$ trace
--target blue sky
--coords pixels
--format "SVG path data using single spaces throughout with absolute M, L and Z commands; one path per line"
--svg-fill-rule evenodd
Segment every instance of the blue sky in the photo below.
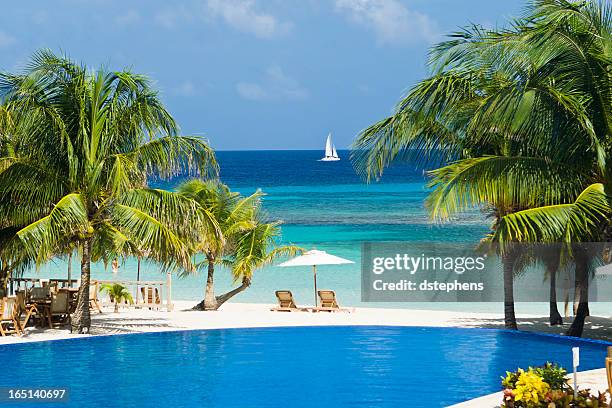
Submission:
M 388 114 L 404 91 L 427 73 L 427 47 L 458 27 L 473 23 L 495 26 L 520 13 L 524 4 L 518 1 L 458 0 L 196 0 L 182 1 L 144 0 L 31 0 L 5 4 L 0 15 L 0 69 L 13 71 L 22 67 L 32 52 L 42 47 L 64 52 L 74 59 L 95 67 L 104 65 L 112 69 L 130 68 L 153 78 L 166 104 L 178 121 L 184 134 L 205 135 L 215 148 L 226 150 L 261 149 L 321 149 L 328 131 L 332 131 L 338 148 L 346 148 L 359 130 Z

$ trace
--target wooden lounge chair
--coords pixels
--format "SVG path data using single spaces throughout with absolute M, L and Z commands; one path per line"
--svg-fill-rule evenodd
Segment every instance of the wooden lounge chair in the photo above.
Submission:
M 298 308 L 295 302 L 291 291 L 285 290 L 278 290 L 275 293 L 280 306 L 269 309 L 272 311 L 282 311 L 286 312 L 301 311 L 307 311 L 311 308 Z
M 16 311 L 16 298 L 4 298 L 0 300 L 0 335 L 5 336 L 8 334 L 14 334 L 21 335 L 19 324 L 15 317 Z
M 320 306 L 313 308 L 313 311 L 320 312 L 318 311 L 335 312 L 339 311 L 346 312 L 351 312 L 351 310 L 346 308 L 341 308 L 338 303 L 335 292 L 332 290 L 319 290 L 317 291 L 320 303 Z
M 609 392 L 612 393 L 612 347 L 608 347 L 608 355 L 605 361 L 605 363 L 607 375 L 608 382 Z
M 99 313 L 103 313 L 102 312 L 98 298 L 99 286 L 99 282 L 95 281 L 96 282 L 91 283 L 89 289 L 89 308 L 92 309 L 97 309 Z

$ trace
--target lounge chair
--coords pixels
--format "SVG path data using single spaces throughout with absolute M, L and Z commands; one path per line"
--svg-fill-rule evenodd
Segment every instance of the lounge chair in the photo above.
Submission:
M 320 305 L 312 310 L 317 312 L 321 311 L 334 312 L 340 311 L 345 312 L 351 312 L 351 310 L 346 308 L 341 308 L 338 303 L 335 292 L 332 290 L 318 290 L 318 294 Z
M 307 311 L 311 308 L 298 308 L 295 302 L 291 291 L 285 290 L 278 290 L 275 293 L 280 306 L 269 309 L 272 311 L 282 311 L 286 312 L 299 311 Z
M 89 308 L 92 309 L 97 309 L 99 313 L 103 313 L 102 312 L 98 298 L 99 287 L 99 283 L 96 281 L 92 283 L 91 282 L 89 289 Z
M 608 355 L 605 361 L 605 363 L 607 375 L 608 382 L 609 392 L 612 393 L 612 347 L 608 347 Z
M 21 335 L 19 324 L 15 317 L 16 311 L 16 298 L 4 298 L 0 300 L 0 335 L 5 336 L 8 334 L 14 334 Z

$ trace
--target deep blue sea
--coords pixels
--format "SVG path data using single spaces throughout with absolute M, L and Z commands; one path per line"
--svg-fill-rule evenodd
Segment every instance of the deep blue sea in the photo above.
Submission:
M 319 162 L 322 151 L 221 151 L 217 153 L 221 180 L 235 190 L 247 195 L 259 188 L 266 194 L 262 202 L 269 219 L 282 220 L 282 242 L 295 244 L 308 249 L 315 248 L 352 260 L 356 264 L 318 267 L 318 288 L 336 290 L 340 304 L 354 306 L 416 307 L 491 311 L 491 305 L 483 304 L 365 304 L 361 302 L 360 279 L 361 243 L 365 241 L 424 241 L 477 243 L 488 231 L 489 222 L 480 211 L 473 211 L 445 224 L 431 223 L 423 204 L 428 193 L 423 169 L 405 163 L 395 165 L 386 171 L 381 180 L 368 184 L 356 174 L 347 151 L 340 151 L 341 162 Z M 251 287 L 233 299 L 238 302 L 275 303 L 274 290 L 287 289 L 293 292 L 299 304 L 308 305 L 314 302 L 312 274 L 309 268 L 282 268 L 270 266 L 256 272 Z M 183 300 L 202 299 L 205 277 L 200 274 L 173 279 L 173 298 Z M 116 275 L 101 264 L 93 265 L 93 277 L 100 279 L 134 280 L 136 276 L 136 262 L 132 258 L 124 261 Z M 39 275 L 66 277 L 66 261 L 58 260 L 40 268 Z M 220 270 L 216 274 L 216 289 L 219 294 L 233 287 L 228 271 Z M 141 279 L 158 280 L 164 277 L 155 264 L 144 264 Z M 152 181 L 152 186 L 172 190 L 183 180 L 177 179 L 169 181 Z M 76 276 L 78 264 L 75 260 L 72 265 Z M 543 304 L 542 313 L 547 314 L 547 306 Z M 535 305 L 530 305 L 528 311 L 534 310 Z

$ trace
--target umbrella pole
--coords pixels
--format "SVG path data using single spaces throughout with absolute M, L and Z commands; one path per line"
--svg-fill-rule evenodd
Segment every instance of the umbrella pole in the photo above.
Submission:
M 136 290 L 136 303 L 138 303 L 138 291 L 140 275 L 141 262 L 141 258 L 139 255 L 137 258 L 137 271 Z M 144 298 L 143 301 L 144 303 Z
M 317 288 L 316 269 L 316 265 L 313 265 L 314 284 L 314 291 L 315 303 L 315 307 L 318 307 Z

